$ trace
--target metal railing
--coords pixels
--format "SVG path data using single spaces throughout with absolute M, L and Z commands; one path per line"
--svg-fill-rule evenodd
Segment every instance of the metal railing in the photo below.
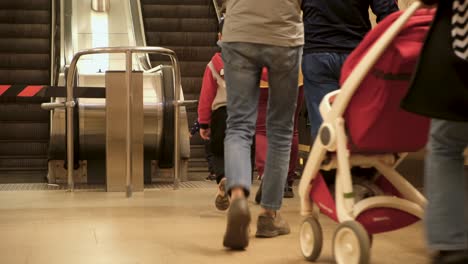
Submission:
M 131 126 L 132 121 L 131 112 L 133 100 L 131 85 L 132 59 L 132 53 L 156 53 L 169 56 L 171 60 L 172 64 L 174 87 L 174 93 L 175 97 L 173 103 L 175 111 L 174 116 L 174 189 L 178 189 L 179 185 L 179 158 L 180 154 L 179 131 L 179 107 L 192 103 L 189 101 L 180 101 L 181 80 L 179 63 L 174 51 L 160 47 L 114 47 L 110 48 L 95 48 L 81 51 L 75 54 L 71 62 L 69 70 L 67 74 L 66 83 L 67 97 L 65 103 L 46 103 L 42 106 L 49 109 L 58 108 L 66 108 L 67 148 L 67 179 L 69 192 L 74 190 L 73 168 L 74 158 L 74 150 L 73 109 L 76 105 L 73 95 L 74 89 L 74 80 L 77 67 L 77 63 L 81 56 L 93 54 L 112 53 L 126 53 L 126 84 L 127 100 L 126 119 L 127 123 L 126 140 L 126 149 L 127 153 L 126 160 L 126 194 L 129 198 L 132 194 L 132 162 L 131 143 L 132 133 Z
M 212 3 L 213 1 L 213 6 L 214 6 L 218 21 L 219 24 L 220 21 L 222 16 L 220 8 L 218 4 L 218 0 L 213 0 Z

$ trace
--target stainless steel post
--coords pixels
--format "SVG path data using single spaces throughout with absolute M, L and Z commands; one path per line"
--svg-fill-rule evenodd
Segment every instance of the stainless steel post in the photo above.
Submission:
M 132 53 L 129 49 L 126 53 L 126 78 L 127 88 L 126 86 L 127 99 L 126 120 L 127 124 L 126 129 L 127 127 L 126 136 L 126 196 L 131 198 L 132 194 L 132 174 L 133 170 L 132 149 L 132 118 L 133 106 L 133 102 L 132 79 L 131 81 L 132 73 Z
M 66 106 L 67 126 L 67 174 L 68 190 L 73 192 L 74 188 L 74 181 L 73 177 L 74 171 L 74 131 L 73 118 L 74 118 L 73 114 L 73 110 L 75 106 L 75 102 L 73 96 L 73 86 L 74 78 L 76 70 L 76 64 L 79 58 L 79 56 L 74 57 L 70 66 L 67 77 L 67 94 L 65 106 Z
M 179 111 L 180 103 L 179 105 L 180 95 L 180 91 L 181 87 L 180 80 L 181 80 L 179 67 L 178 62 L 175 56 L 170 56 L 173 65 L 174 87 L 175 91 L 174 92 L 174 112 L 175 110 L 174 117 L 174 180 L 173 187 L 176 191 L 179 187 L 179 178 L 180 168 L 179 166 L 180 152 L 179 125 L 179 117 L 180 113 Z

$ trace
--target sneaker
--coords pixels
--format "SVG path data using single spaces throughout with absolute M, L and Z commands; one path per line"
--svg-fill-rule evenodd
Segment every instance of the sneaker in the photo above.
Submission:
M 218 189 L 215 201 L 215 205 L 218 210 L 224 211 L 228 209 L 230 204 L 229 198 L 226 192 L 225 187 L 226 182 L 226 178 L 224 178 L 219 182 L 218 187 Z
M 281 235 L 285 235 L 290 233 L 290 228 L 288 223 L 282 218 L 278 211 L 275 217 L 269 215 L 263 214 L 259 215 L 257 222 L 257 228 L 256 237 L 268 238 L 275 237 Z
M 236 250 L 240 250 L 244 249 L 248 246 L 249 240 L 249 227 L 251 219 L 250 211 L 249 211 L 247 199 L 245 198 L 240 198 L 233 200 L 231 205 L 227 213 L 227 223 L 226 232 L 224 236 L 223 245 L 228 248 Z
M 216 175 L 217 174 L 211 173 L 204 179 L 207 181 L 212 181 L 216 180 Z
M 454 251 L 442 251 L 432 258 L 432 263 L 435 264 L 461 264 L 468 263 L 468 250 L 458 250 Z
M 292 189 L 292 184 L 287 183 L 285 186 L 285 188 L 283 196 L 285 198 L 294 198 L 293 187 Z
M 262 203 L 261 202 L 262 192 L 262 188 L 263 180 L 262 182 L 261 180 L 260 185 L 256 193 L 255 198 L 255 202 L 258 204 Z

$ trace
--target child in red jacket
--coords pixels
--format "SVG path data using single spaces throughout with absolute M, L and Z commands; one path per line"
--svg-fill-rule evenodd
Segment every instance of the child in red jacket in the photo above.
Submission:
M 224 191 L 225 182 L 224 167 L 224 141 L 225 135 L 227 114 L 226 107 L 226 87 L 224 79 L 224 65 L 221 57 L 221 53 L 216 53 L 208 64 L 205 71 L 203 79 L 198 108 L 198 121 L 200 125 L 200 136 L 205 140 L 210 140 L 210 149 L 212 154 L 213 168 L 216 175 L 216 180 L 218 184 L 218 193 L 215 202 L 216 208 L 220 210 L 226 210 L 229 206 L 229 202 L 228 197 Z M 267 75 L 265 71 L 263 75 Z M 221 40 L 221 35 L 218 36 Z M 252 154 L 256 152 L 252 151 Z
M 224 188 L 226 180 L 224 176 L 224 139 L 225 135 L 227 114 L 226 107 L 226 87 L 224 79 L 224 65 L 221 57 L 221 53 L 217 52 L 212 58 L 205 69 L 199 101 L 198 110 L 198 121 L 200 125 L 200 135 L 202 139 L 209 140 L 209 147 L 212 154 L 212 160 L 213 170 L 216 176 L 216 180 L 218 184 L 218 193 L 216 196 L 215 205 L 218 210 L 226 210 L 229 206 L 229 200 Z M 219 25 L 218 39 L 221 40 L 221 36 L 223 21 L 222 19 Z

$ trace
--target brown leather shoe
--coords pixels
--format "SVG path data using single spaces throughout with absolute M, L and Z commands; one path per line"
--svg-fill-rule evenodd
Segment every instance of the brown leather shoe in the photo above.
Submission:
M 226 179 L 227 178 L 223 178 L 219 183 L 218 185 L 218 189 L 215 201 L 215 205 L 218 210 L 224 211 L 228 209 L 230 204 L 229 197 L 225 189 Z
M 287 183 L 285 186 L 283 197 L 286 198 L 294 198 L 294 193 L 293 191 L 292 184 Z
M 247 199 L 245 198 L 238 198 L 231 201 L 231 205 L 227 213 L 227 223 L 226 232 L 224 238 L 223 245 L 228 248 L 239 250 L 243 249 L 247 247 L 249 242 L 249 226 L 251 219 L 250 211 L 249 211 Z
M 275 218 L 269 215 L 263 214 L 259 215 L 257 223 L 257 228 L 256 237 L 260 237 L 267 238 L 275 237 L 281 235 L 285 235 L 290 233 L 290 229 L 289 225 L 281 216 L 277 211 Z

